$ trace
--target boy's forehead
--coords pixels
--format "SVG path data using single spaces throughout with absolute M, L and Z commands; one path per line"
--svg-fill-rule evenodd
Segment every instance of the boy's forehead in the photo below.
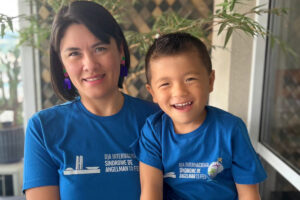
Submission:
M 194 59 L 201 62 L 201 65 L 203 65 L 203 61 L 200 54 L 198 50 L 194 48 L 191 48 L 191 49 L 184 51 L 174 53 L 166 54 L 157 54 L 152 56 L 149 62 L 150 66 L 150 70 L 151 68 L 151 64 L 159 62 L 163 60 L 168 60 L 173 61 L 171 60 L 175 59 L 179 57 L 182 57 L 189 61 Z

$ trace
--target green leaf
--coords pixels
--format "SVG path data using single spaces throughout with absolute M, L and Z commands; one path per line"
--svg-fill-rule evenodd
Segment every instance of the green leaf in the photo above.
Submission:
M 257 9 L 265 6 L 267 4 L 263 4 L 256 6 L 251 9 L 251 11 L 257 10 Z
M 5 33 L 5 24 L 1 24 L 1 37 L 2 39 Z
M 218 34 L 218 35 L 223 31 L 227 24 L 226 22 L 222 24 L 221 25 L 219 29 Z
M 229 27 L 231 28 L 228 28 L 228 30 L 226 34 L 224 46 L 225 48 L 231 36 L 233 31 L 233 27 Z
M 12 31 L 13 31 L 13 27 L 12 18 L 8 17 L 7 18 L 7 23 L 9 27 L 11 30 Z
M 229 11 L 233 11 L 234 8 L 236 3 L 236 0 L 232 0 L 231 4 L 229 9 L 231 10 Z

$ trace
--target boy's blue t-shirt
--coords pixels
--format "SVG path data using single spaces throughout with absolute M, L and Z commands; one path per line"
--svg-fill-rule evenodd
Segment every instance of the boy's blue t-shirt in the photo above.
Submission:
M 148 118 L 142 130 L 139 142 L 135 147 L 135 153 L 140 161 L 163 171 L 164 177 L 164 195 L 169 199 L 187 199 L 191 200 L 196 199 L 215 200 L 219 199 L 226 200 L 238 199 L 235 183 L 242 184 L 255 184 L 261 182 L 266 178 L 266 174 L 256 153 L 251 144 L 246 127 L 242 120 L 225 111 L 210 106 L 206 106 L 207 114 L 206 118 L 202 125 L 192 132 L 185 134 L 177 134 L 174 132 L 173 125 L 171 118 L 161 111 L 158 112 Z
M 97 116 L 91 113 L 84 107 L 79 99 L 41 111 L 34 115 L 29 121 L 26 134 L 25 145 L 24 174 L 24 180 L 23 189 L 52 185 L 59 186 L 61 200 L 105 199 L 117 200 L 122 199 L 127 199 L 138 200 L 140 196 L 139 169 L 138 161 L 132 152 L 130 146 L 138 137 L 147 116 L 159 110 L 158 105 L 125 95 L 124 106 L 118 113 L 112 116 L 103 117 Z

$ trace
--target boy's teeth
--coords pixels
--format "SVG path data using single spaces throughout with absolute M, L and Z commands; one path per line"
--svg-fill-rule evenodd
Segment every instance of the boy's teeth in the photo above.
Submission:
M 191 105 L 191 102 L 185 102 L 187 103 L 178 104 L 174 104 L 175 107 L 181 107 L 189 105 Z

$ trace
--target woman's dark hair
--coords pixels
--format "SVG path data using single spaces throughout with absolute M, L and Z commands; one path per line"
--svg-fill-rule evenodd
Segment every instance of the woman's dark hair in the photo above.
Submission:
M 118 47 L 119 48 L 123 47 L 125 58 L 125 65 L 128 70 L 130 63 L 130 56 L 128 46 L 125 38 L 120 26 L 109 12 L 105 8 L 98 4 L 93 2 L 87 1 L 76 1 L 67 6 L 62 7 L 55 17 L 52 26 L 51 34 L 50 39 L 50 62 L 51 80 L 53 88 L 58 97 L 63 100 L 71 100 L 75 99 L 79 95 L 76 89 L 73 85 L 70 90 L 64 88 L 64 82 L 63 65 L 60 56 L 60 42 L 64 35 L 66 30 L 70 25 L 75 24 L 81 24 L 86 26 L 90 32 L 103 42 L 109 44 L 111 36 L 115 40 Z M 120 75 L 118 85 L 121 89 L 124 77 Z
M 213 72 L 212 71 L 212 65 L 210 57 L 207 49 L 204 43 L 199 39 L 187 33 L 181 32 L 174 32 L 176 33 L 171 33 L 163 35 L 156 39 L 155 40 L 148 50 L 145 59 L 145 69 L 146 73 L 147 83 L 150 83 L 151 76 L 149 66 L 150 68 L 150 61 L 164 56 L 168 56 L 175 55 L 186 52 L 196 50 L 199 55 L 201 60 L 209 73 Z

